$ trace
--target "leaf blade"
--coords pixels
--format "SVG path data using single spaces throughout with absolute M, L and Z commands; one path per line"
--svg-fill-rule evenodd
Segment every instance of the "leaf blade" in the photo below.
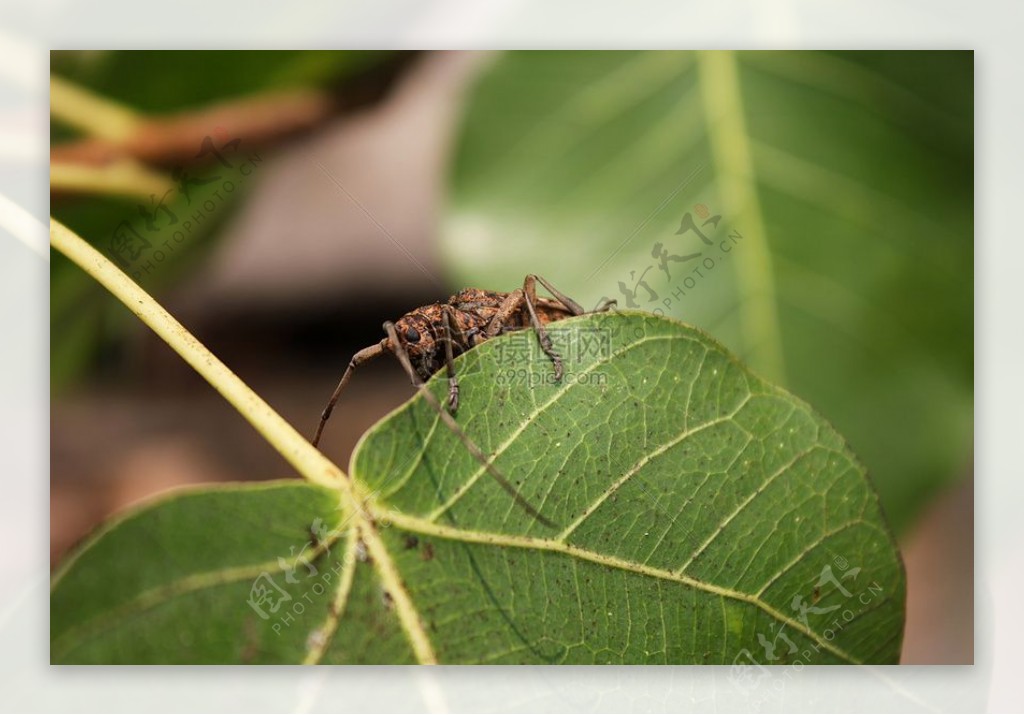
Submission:
M 355 490 L 367 496 L 359 524 L 343 522 L 338 491 L 300 482 L 224 487 L 174 494 L 122 516 L 89 542 L 55 577 L 51 597 L 51 657 L 54 662 L 157 663 L 291 662 L 368 663 L 422 662 L 424 649 L 444 663 L 733 663 L 762 653 L 763 639 L 775 639 L 776 662 L 897 662 L 901 640 L 905 586 L 900 559 L 862 468 L 833 429 L 803 403 L 752 374 L 710 336 L 674 321 L 638 313 L 589 315 L 550 326 L 572 384 L 544 384 L 535 389 L 494 383 L 519 346 L 536 344 L 532 330 L 497 337 L 457 359 L 463 386 L 460 422 L 485 448 L 506 446 L 498 461 L 507 474 L 529 486 L 562 527 L 554 530 L 531 520 L 493 482 L 480 478 L 432 521 L 433 512 L 480 468 L 451 434 L 431 428 L 436 417 L 418 396 L 377 424 L 361 441 L 351 463 Z M 275 578 L 282 610 L 262 619 L 252 602 L 265 573 Z M 371 529 L 388 562 L 388 576 L 354 529 Z M 539 375 L 549 375 L 550 365 L 535 347 L 526 364 Z M 604 381 L 581 381 L 600 368 L 608 371 Z M 331 539 L 313 543 L 316 521 Z M 447 383 L 443 376 L 428 383 L 442 395 Z M 307 575 L 300 553 L 317 569 Z M 551 480 L 549 465 L 565 465 Z M 793 610 L 796 596 L 809 611 Z M 404 605 L 391 589 L 402 587 Z
M 686 325 L 644 314 L 596 315 L 561 321 L 553 332 L 556 349 L 568 356 L 578 336 L 609 331 L 609 353 L 567 364 L 567 383 L 542 389 L 494 389 L 512 335 L 492 340 L 458 359 L 465 429 L 522 490 L 523 495 L 564 529 L 558 534 L 516 509 L 476 462 L 457 447 L 454 437 L 432 427 L 437 417 L 415 398 L 366 433 L 353 456 L 351 474 L 387 496 L 378 505 L 388 509 L 386 519 L 415 535 L 571 557 L 611 569 L 676 582 L 696 591 L 760 613 L 741 617 L 742 626 L 796 630 L 839 661 L 858 662 L 879 656 L 874 651 L 848 652 L 789 616 L 794 595 L 807 594 L 806 561 L 815 558 L 819 573 L 836 558 L 864 560 L 860 573 L 886 587 L 880 615 L 867 619 L 870 628 L 902 632 L 903 566 L 862 467 L 834 430 L 802 402 L 752 375 L 710 337 Z M 463 566 L 485 582 L 515 558 L 499 550 L 486 559 L 481 551 Z M 603 365 L 616 377 L 597 387 L 576 381 Z M 461 650 L 441 631 L 435 644 L 442 661 Z M 411 468 L 398 457 L 427 436 Z M 738 654 L 712 649 L 706 658 L 727 663 Z M 883 656 L 884 662 L 898 661 L 898 635 Z M 446 605 L 430 602 L 424 609 L 436 622 Z M 389 470 L 400 465 L 401 487 L 389 488 Z M 544 373 L 551 367 L 536 353 L 529 369 Z M 478 599 L 500 599 L 501 588 L 484 588 Z M 521 653 L 545 662 L 531 640 Z M 399 569 L 424 570 L 415 560 L 399 559 Z M 519 569 L 519 579 L 501 579 L 505 585 L 529 581 L 529 572 Z M 796 525 L 767 522 L 764 516 L 795 519 Z M 689 652 L 683 662 L 703 662 L 704 653 Z M 582 414 L 597 425 L 592 434 L 579 422 Z M 414 601 L 425 596 L 408 575 Z M 591 445 L 608 445 L 601 453 L 588 454 Z M 746 540 L 756 540 L 757 550 L 744 551 Z M 430 387 L 444 391 L 446 382 L 436 379 Z M 509 608 L 504 602 L 492 605 L 500 614 Z M 512 633 L 527 628 L 505 622 Z
M 88 540 L 54 577 L 51 592 L 51 662 L 93 662 L 116 663 L 149 662 L 246 662 L 246 638 L 252 638 L 251 657 L 283 657 L 299 653 L 303 646 L 296 640 L 276 639 L 269 619 L 262 619 L 246 605 L 252 583 L 263 573 L 280 573 L 278 558 L 293 559 L 301 546 L 311 540 L 309 530 L 317 517 L 329 532 L 340 526 L 337 492 L 291 480 L 254 485 L 232 485 L 176 491 L 121 515 Z M 207 619 L 205 625 L 189 628 L 198 613 Z M 239 638 L 226 637 L 234 628 Z M 215 637 L 203 641 L 204 631 Z

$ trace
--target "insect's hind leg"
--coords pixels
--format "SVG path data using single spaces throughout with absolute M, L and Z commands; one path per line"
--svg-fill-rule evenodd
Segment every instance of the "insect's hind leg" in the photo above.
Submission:
M 608 298 L 603 298 L 599 304 L 595 308 L 592 312 L 595 313 L 607 312 L 616 307 L 618 302 L 616 299 Z
M 579 304 L 558 290 L 550 282 L 538 275 L 532 274 L 527 276 L 524 282 L 524 291 L 530 291 L 531 298 L 536 298 L 535 285 L 528 288 L 528 284 L 534 281 L 538 282 L 570 312 L 575 316 L 582 315 L 586 313 L 585 309 Z

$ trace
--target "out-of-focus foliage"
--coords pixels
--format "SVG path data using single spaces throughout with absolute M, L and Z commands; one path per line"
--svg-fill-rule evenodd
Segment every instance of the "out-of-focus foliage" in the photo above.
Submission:
M 866 463 L 893 523 L 900 530 L 941 484 L 962 474 L 971 457 L 973 420 L 973 55 L 969 52 L 751 52 L 747 53 L 623 52 L 517 52 L 504 55 L 487 71 L 471 96 L 452 170 L 453 193 L 444 229 L 446 255 L 460 283 L 502 290 L 514 288 L 528 272 L 540 273 L 589 306 L 605 295 L 642 309 L 657 310 L 709 330 L 762 373 L 808 400 L 832 421 Z M 695 222 L 679 234 L 687 215 Z
M 168 116 L 263 92 L 303 88 L 327 89 L 387 59 L 391 54 L 382 52 L 236 51 L 69 51 L 52 53 L 51 68 L 53 74 L 146 116 Z M 166 175 L 175 187 L 164 199 L 120 197 L 102 193 L 62 197 L 52 202 L 52 215 L 111 255 L 110 241 L 124 221 L 133 227 L 132 240 L 149 239 L 150 245 L 125 266 L 146 289 L 156 291 L 175 282 L 201 256 L 246 190 L 246 178 L 232 168 L 237 190 L 215 200 L 216 210 L 209 211 L 159 258 L 160 245 L 204 205 L 204 191 L 212 192 L 220 184 L 194 185 L 187 199 L 173 176 L 175 166 L 154 168 Z M 139 329 L 134 321 L 106 301 L 101 288 L 57 254 L 51 262 L 51 382 L 57 392 L 102 360 L 107 351 L 123 349 L 127 337 Z M 203 181 L 224 174 L 224 166 L 200 159 L 180 164 L 189 179 Z M 82 138 L 75 130 L 57 120 L 52 121 L 51 146 Z M 162 231 L 152 235 L 146 231 L 142 209 L 148 211 Z M 241 144 L 236 150 L 247 156 L 254 148 Z M 214 138 L 222 144 L 234 137 Z M 197 143 L 194 153 L 199 154 L 203 147 Z M 179 223 L 170 225 L 171 214 Z
M 351 74 L 369 67 L 387 55 L 381 52 L 283 51 L 75 51 L 52 53 L 51 69 L 54 73 L 89 88 L 106 97 L 117 100 L 140 112 L 162 114 L 267 90 L 301 87 L 325 87 Z

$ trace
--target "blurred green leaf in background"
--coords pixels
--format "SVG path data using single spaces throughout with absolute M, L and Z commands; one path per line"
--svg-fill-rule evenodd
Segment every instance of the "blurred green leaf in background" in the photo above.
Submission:
M 938 488 L 969 470 L 973 439 L 973 53 L 951 52 L 515 52 L 499 56 L 471 93 L 451 174 L 452 193 L 443 228 L 444 249 L 458 284 L 510 290 L 527 273 L 538 272 L 590 307 L 605 295 L 625 306 L 662 313 L 704 328 L 734 350 L 757 372 L 806 399 L 831 420 L 865 462 L 895 529 L 902 531 Z

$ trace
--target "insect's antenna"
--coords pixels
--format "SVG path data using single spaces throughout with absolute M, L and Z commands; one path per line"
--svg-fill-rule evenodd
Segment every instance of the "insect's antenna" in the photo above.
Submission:
M 321 437 L 324 428 L 337 402 L 342 391 L 349 381 L 356 368 L 386 352 L 386 341 L 381 341 L 381 343 L 362 349 L 353 356 L 347 368 L 322 413 L 320 422 L 310 443 L 316 448 Z
M 443 422 L 451 429 L 466 448 L 491 476 L 515 501 L 523 509 L 535 519 L 549 528 L 557 528 L 555 524 L 544 516 L 530 504 L 484 454 L 481 450 L 463 430 L 436 398 L 427 388 L 414 369 L 404 348 L 399 340 L 393 324 L 389 322 L 384 324 L 384 328 L 394 348 L 394 353 L 417 389 L 424 398 L 433 408 Z

